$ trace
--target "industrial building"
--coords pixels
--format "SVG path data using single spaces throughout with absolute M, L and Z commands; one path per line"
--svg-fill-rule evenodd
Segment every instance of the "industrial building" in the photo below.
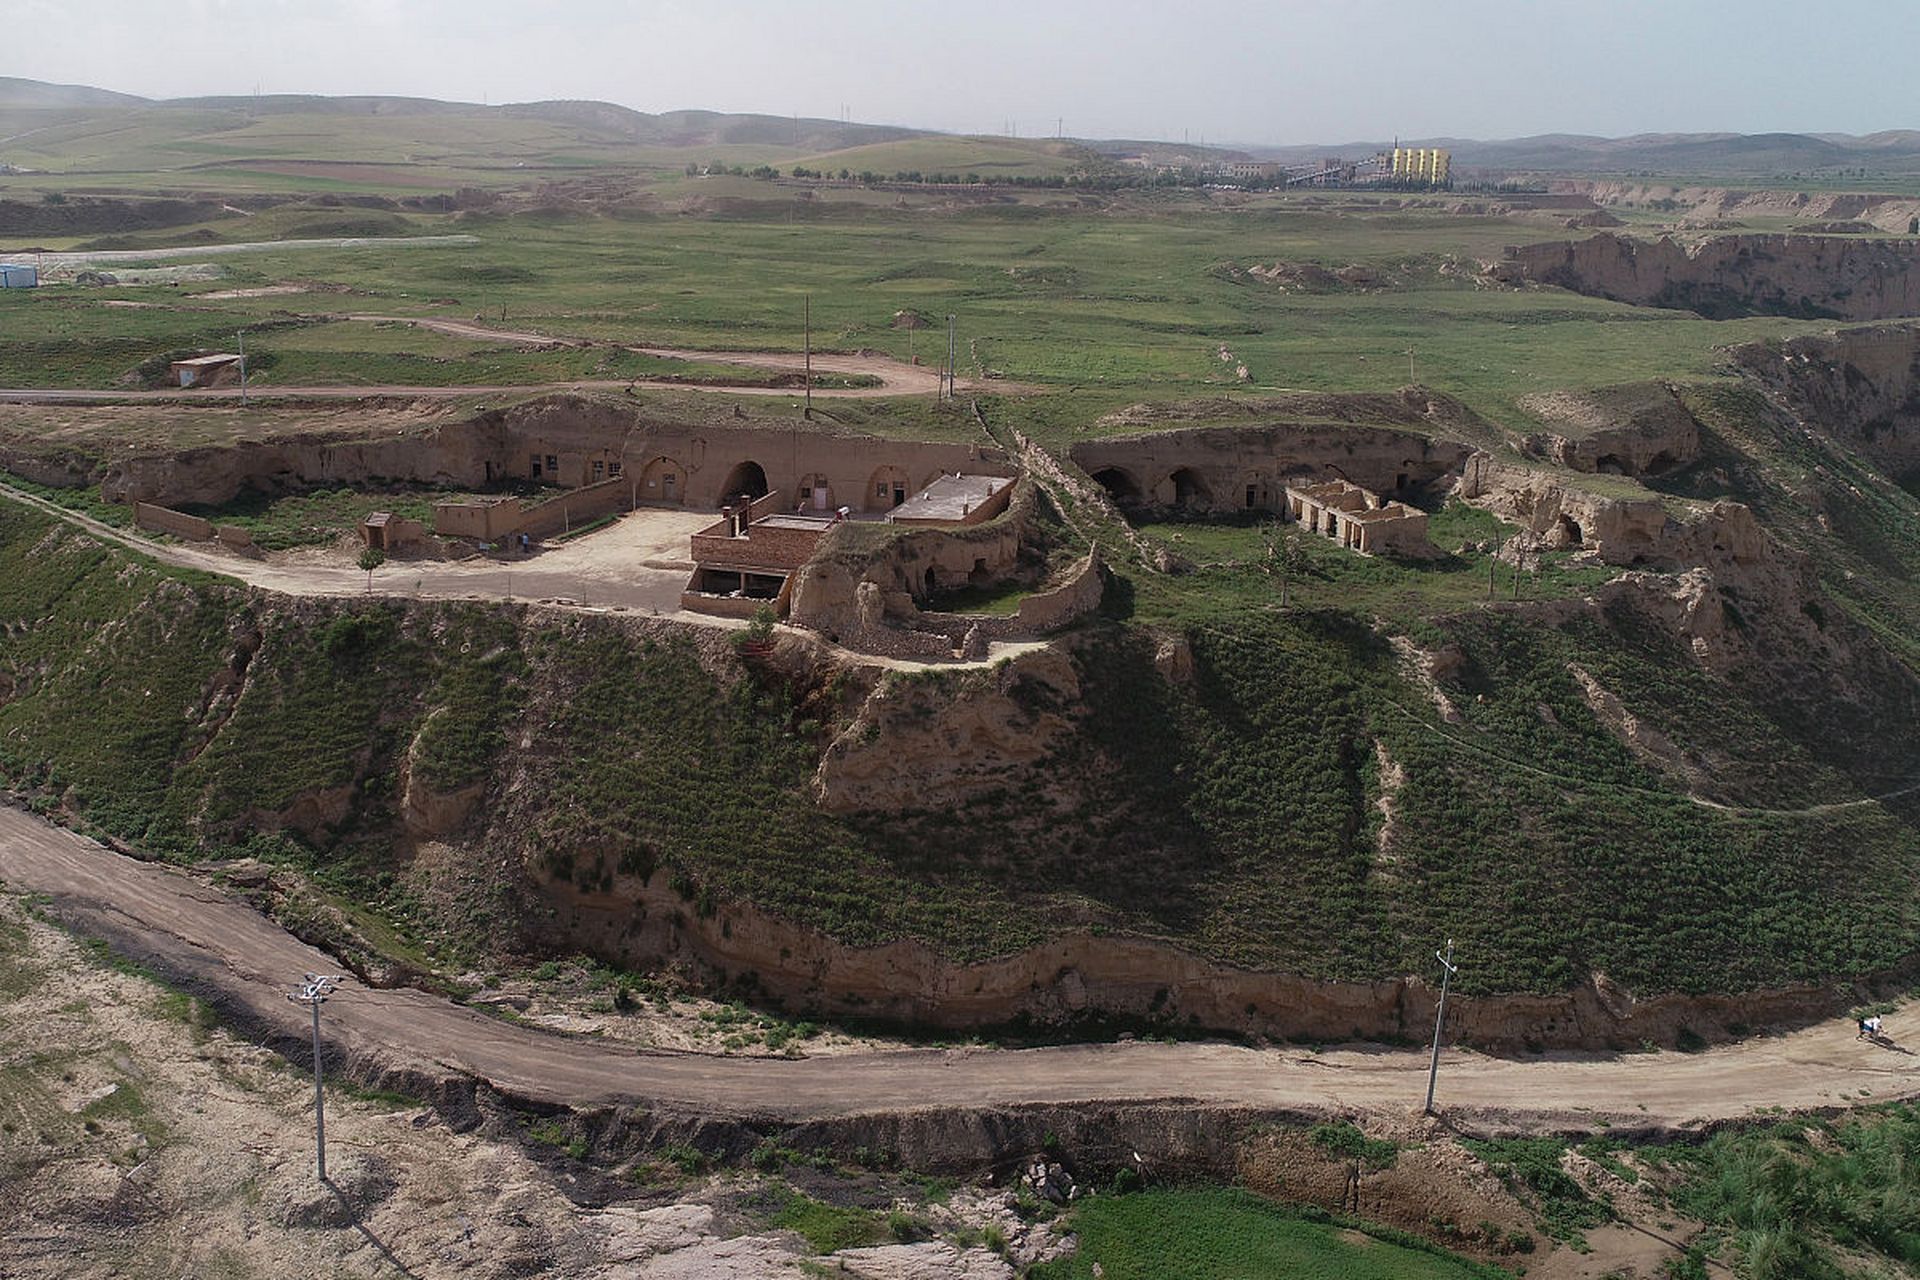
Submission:
M 0 288 L 33 288 L 38 286 L 38 275 L 37 268 L 30 264 L 8 263 L 0 263 Z

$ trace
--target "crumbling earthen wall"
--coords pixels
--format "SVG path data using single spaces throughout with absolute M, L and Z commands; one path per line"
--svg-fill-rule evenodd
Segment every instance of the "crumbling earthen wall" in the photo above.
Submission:
M 146 503 L 134 503 L 134 518 L 136 525 L 146 530 L 164 533 L 194 541 L 207 541 L 215 537 L 211 521 L 162 506 Z
M 1769 556 L 1770 542 L 1747 506 L 1722 501 L 1686 520 L 1675 519 L 1658 498 L 1615 498 L 1569 486 L 1564 478 L 1546 470 L 1498 462 L 1487 454 L 1475 454 L 1463 469 L 1457 495 L 1518 525 L 1550 547 L 1575 547 L 1595 552 L 1602 561 L 1612 565 L 1686 569 L 1701 564 L 1753 565 Z
M 831 635 L 852 634 L 860 625 L 856 591 L 863 582 L 874 583 L 888 600 L 888 612 L 903 617 L 916 611 L 915 598 L 925 599 L 932 591 L 1003 580 L 1017 568 L 1038 497 L 1031 480 L 1017 482 L 1007 510 L 984 524 L 952 529 L 920 528 L 893 530 L 880 547 L 862 549 L 854 540 L 875 537 L 873 526 L 852 525 L 828 535 L 815 555 L 795 576 L 791 619 L 796 623 Z

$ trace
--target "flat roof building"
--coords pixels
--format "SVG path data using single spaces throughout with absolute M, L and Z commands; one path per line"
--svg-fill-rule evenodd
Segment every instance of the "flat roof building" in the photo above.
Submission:
M 894 507 L 885 518 L 891 523 L 925 525 L 970 525 L 983 522 L 1007 508 L 1014 482 L 1012 478 L 999 476 L 952 474 L 938 477 L 917 494 Z
M 217 353 L 204 356 L 171 362 L 170 369 L 178 386 L 187 387 L 205 384 L 215 379 L 222 371 L 242 360 L 241 355 L 230 353 Z

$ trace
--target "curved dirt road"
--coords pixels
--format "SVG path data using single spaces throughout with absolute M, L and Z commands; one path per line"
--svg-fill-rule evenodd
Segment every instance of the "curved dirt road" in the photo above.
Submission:
M 512 384 L 251 386 L 246 393 L 251 400 L 347 400 L 371 398 L 452 399 L 461 397 L 639 389 L 685 391 L 799 399 L 802 388 L 747 386 L 643 378 Z M 814 399 L 865 399 L 939 394 L 939 370 L 877 355 L 815 353 L 812 363 L 816 372 L 877 378 L 874 386 L 812 389 Z M 242 392 L 236 387 L 188 389 L 124 390 L 42 388 L 0 388 L 0 403 L 191 403 L 240 400 Z M 699 351 L 672 348 L 630 347 L 640 354 L 790 373 L 802 370 L 804 356 L 765 352 Z M 546 345 L 571 345 L 574 340 L 538 335 L 479 330 L 467 324 L 459 336 L 486 336 Z M 1011 382 L 958 378 L 957 393 L 1020 393 L 1029 388 Z M 362 316 L 357 319 L 395 319 L 452 332 L 456 323 L 395 317 Z
M 478 1077 L 521 1099 L 579 1106 L 651 1104 L 709 1113 L 794 1121 L 944 1108 L 1153 1101 L 1304 1113 L 1416 1110 L 1425 1087 L 1424 1051 L 1348 1046 L 1319 1051 L 1137 1042 L 1014 1050 L 921 1050 L 788 1060 L 650 1052 L 539 1033 L 414 990 L 365 990 L 349 983 L 327 1009 L 324 1030 L 335 1046 L 369 1063 Z M 1517 1062 L 1450 1050 L 1443 1058 L 1439 1101 L 1448 1119 L 1463 1126 L 1507 1129 L 1680 1128 L 1779 1107 L 1792 1110 L 1886 1101 L 1920 1093 L 1920 1060 L 1907 1051 L 1859 1042 L 1848 1024 L 1831 1021 L 1812 1028 L 1695 1054 L 1549 1055 Z M 304 1034 L 304 1014 L 281 995 L 289 980 L 338 965 L 249 909 L 176 871 L 132 860 L 16 810 L 0 809 L 0 880 L 13 890 L 44 895 L 49 913 L 212 1000 L 293 1037 Z M 1920 1007 L 1889 1016 L 1888 1031 L 1898 1040 L 1920 1039 Z

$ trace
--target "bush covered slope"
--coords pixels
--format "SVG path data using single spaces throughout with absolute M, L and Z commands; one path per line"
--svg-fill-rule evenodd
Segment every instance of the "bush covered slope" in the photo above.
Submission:
M 1361 980 L 1418 971 L 1435 938 L 1461 939 L 1469 991 L 1561 991 L 1599 971 L 1637 992 L 1736 990 L 1881 972 L 1920 949 L 1920 811 L 1887 780 L 1917 772 L 1912 679 L 1890 666 L 1870 703 L 1847 702 L 1842 671 L 1824 689 L 1756 670 L 1716 676 L 1696 665 L 1630 594 L 1602 606 L 1475 610 L 1422 622 L 1417 641 L 1457 656 L 1438 684 L 1454 720 L 1367 620 L 1327 609 L 1191 625 L 1178 634 L 1104 621 L 1071 641 L 1078 699 L 1060 706 L 1048 688 L 984 671 L 905 676 L 933 715 L 963 697 L 1003 696 L 1071 724 L 1041 758 L 1006 768 L 999 790 L 967 806 L 833 814 L 816 805 L 809 785 L 827 742 L 857 710 L 864 692 L 825 668 L 798 680 L 747 673 L 718 634 L 620 618 L 434 602 L 288 600 L 158 569 L 34 512 L 0 505 L 0 539 L 12 570 L 0 584 L 0 765 L 12 787 L 138 846 L 186 859 L 246 851 L 302 863 L 459 953 L 509 942 L 556 878 L 594 894 L 615 874 L 663 869 L 691 904 L 739 898 L 858 946 L 912 936 L 963 960 L 1003 954 L 1069 928 L 1148 935 L 1251 969 Z M 459 899 L 415 866 L 401 808 L 408 786 L 441 795 L 479 787 L 481 800 L 449 840 L 468 870 Z M 1666 756 L 1633 749 L 1596 708 L 1577 670 L 1665 740 Z M 1164 676 L 1155 656 L 1172 639 L 1190 650 L 1191 669 Z

